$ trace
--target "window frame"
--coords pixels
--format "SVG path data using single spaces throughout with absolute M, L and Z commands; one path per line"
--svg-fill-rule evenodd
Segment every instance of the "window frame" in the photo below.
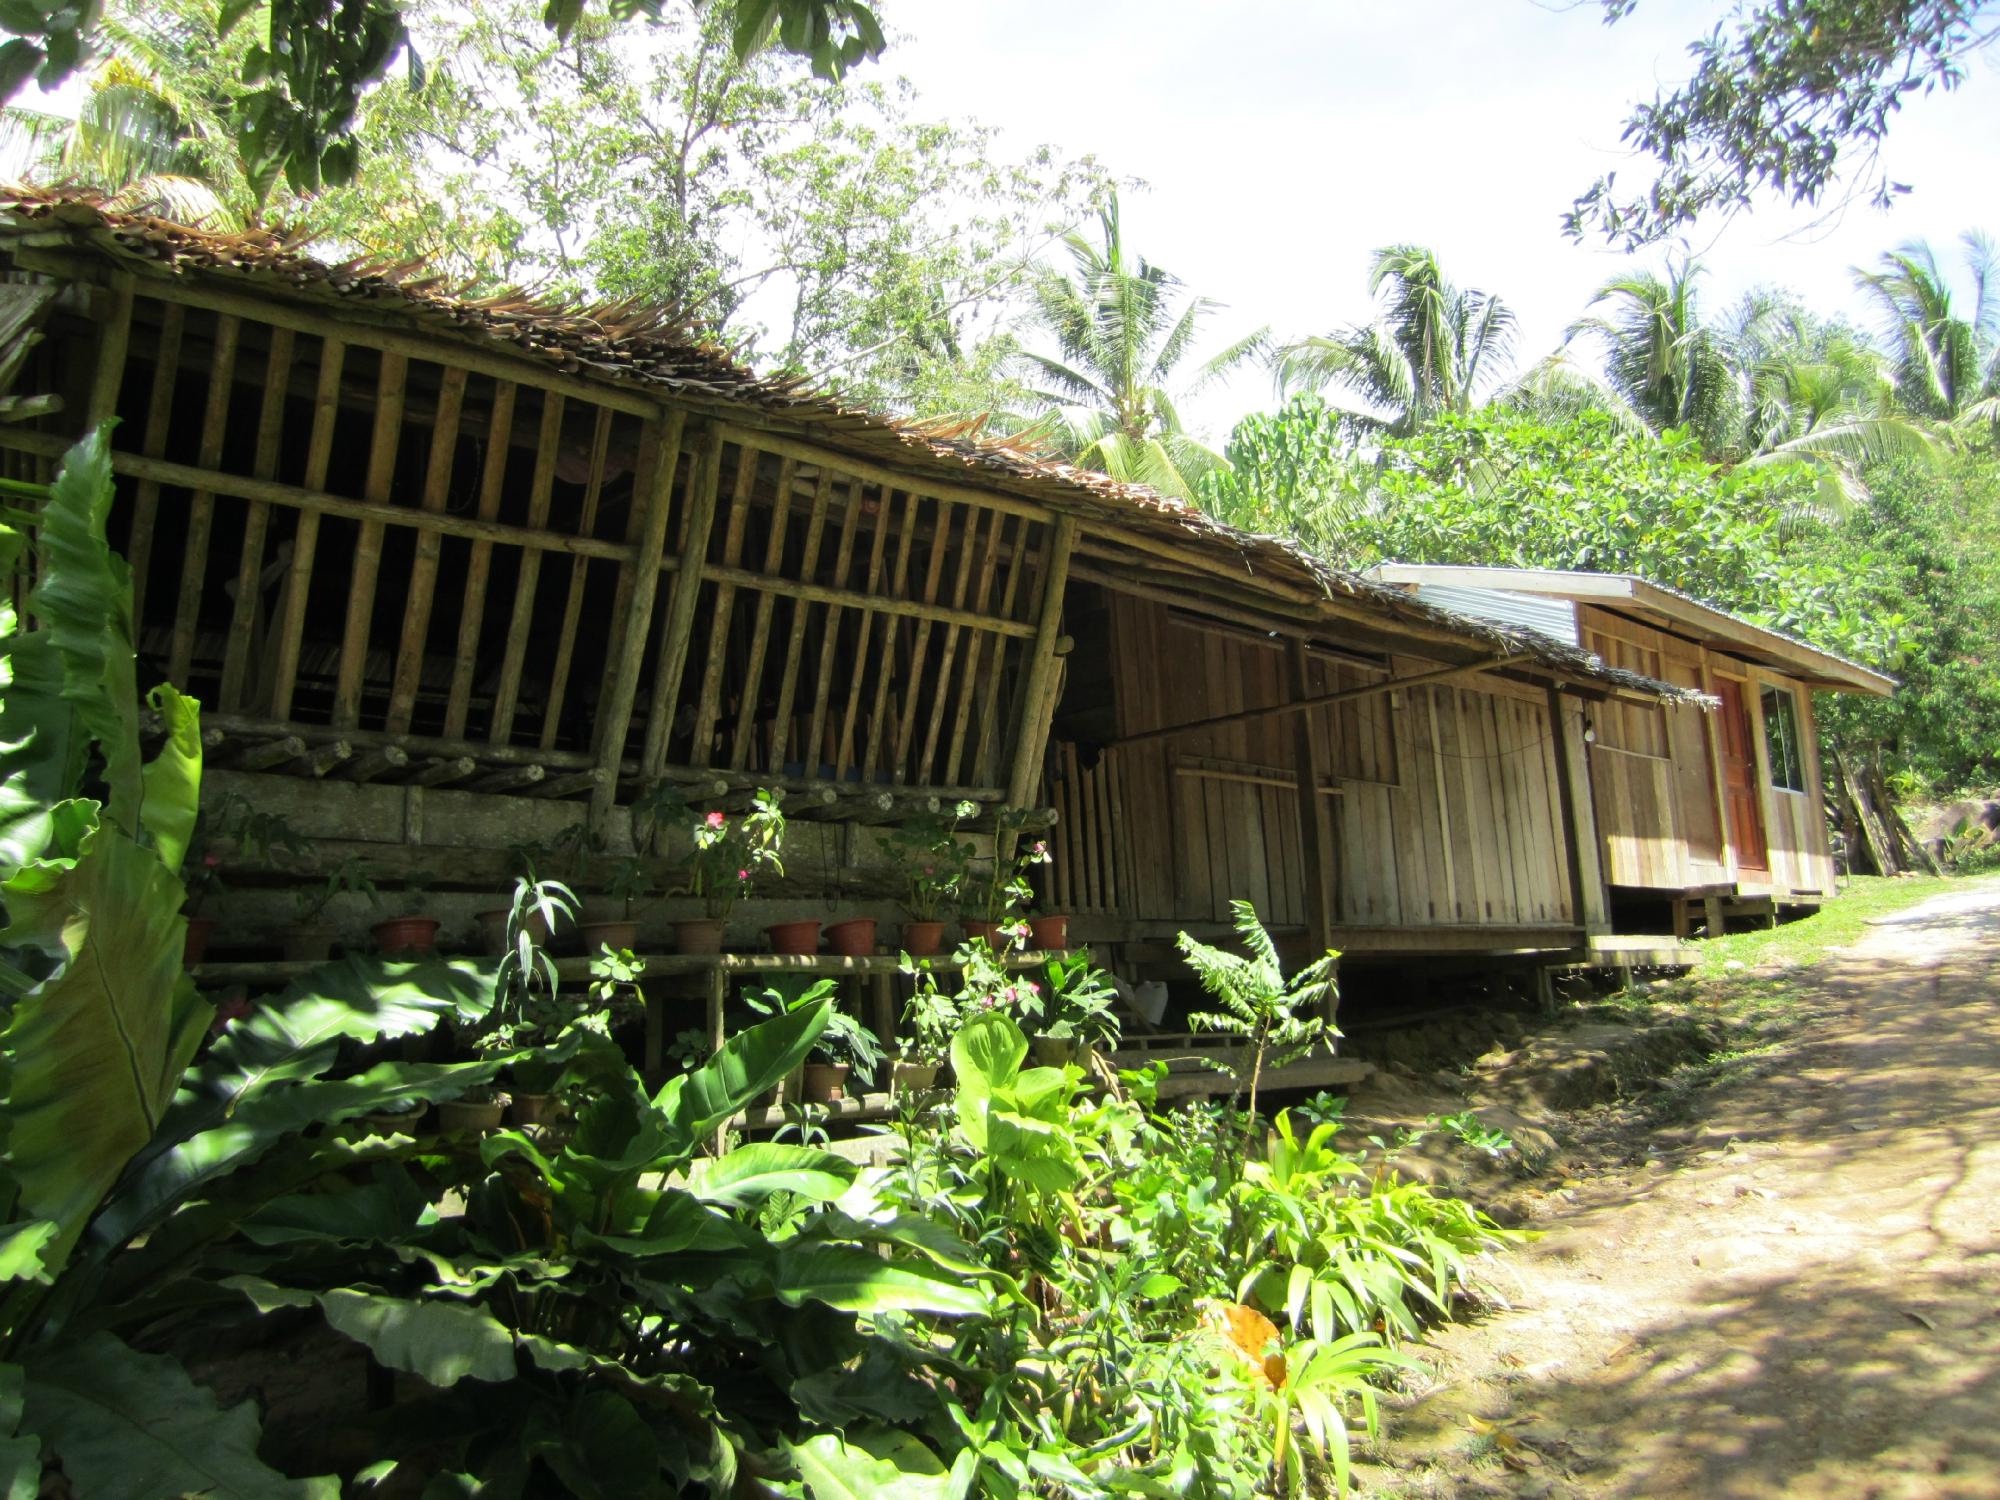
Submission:
M 1789 686 L 1762 682 L 1759 686 L 1759 710 L 1765 749 L 1767 782 L 1773 789 L 1807 796 L 1811 791 L 1805 761 L 1802 721 L 1796 691 Z

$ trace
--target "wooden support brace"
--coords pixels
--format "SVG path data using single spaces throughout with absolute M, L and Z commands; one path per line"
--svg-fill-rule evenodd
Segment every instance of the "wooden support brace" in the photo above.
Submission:
M 309 774 L 316 778 L 324 778 L 332 771 L 354 756 L 354 746 L 347 740 L 334 740 L 321 743 L 311 747 L 304 756 L 300 757 L 294 769 L 301 774 Z
M 249 772 L 264 770 L 303 758 L 307 753 L 306 741 L 296 736 L 287 736 L 279 739 L 246 746 L 229 759 L 230 768 Z
M 406 750 L 394 745 L 384 745 L 371 748 L 351 761 L 339 770 L 343 779 L 361 782 L 371 781 L 382 775 L 400 772 L 407 768 L 410 758 Z
M 533 795 L 544 798 L 560 798 L 587 791 L 594 792 L 612 781 L 612 773 L 603 767 L 593 767 L 549 778 L 533 788 Z
M 547 772 L 545 767 L 536 762 L 493 771 L 472 784 L 471 790 L 486 793 L 499 793 L 535 786 L 545 780 Z
M 1028 664 L 1028 674 L 1017 719 L 1015 748 L 1008 783 L 1008 802 L 1015 807 L 1025 806 L 1039 781 L 1043 756 L 1061 682 L 1058 646 L 1069 566 L 1075 543 L 1076 522 L 1066 514 L 1057 518 L 1052 525 L 1041 585 L 1037 629 Z
M 469 778 L 478 768 L 478 763 L 470 755 L 452 758 L 432 759 L 408 777 L 409 784 L 416 787 L 431 787 L 445 785 Z

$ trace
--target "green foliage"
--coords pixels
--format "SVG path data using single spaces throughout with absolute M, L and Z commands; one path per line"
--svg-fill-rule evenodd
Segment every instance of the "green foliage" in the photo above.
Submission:
M 1246 1038 L 1253 1057 L 1247 1103 L 1248 1120 L 1254 1127 L 1259 1083 L 1266 1065 L 1278 1067 L 1340 1036 L 1320 1015 L 1300 1012 L 1317 1008 L 1335 992 L 1337 953 L 1331 950 L 1288 979 L 1276 948 L 1250 902 L 1232 900 L 1237 932 L 1246 952 L 1235 955 L 1181 934 L 1177 944 L 1206 991 L 1219 1003 L 1220 1011 L 1190 1014 L 1189 1021 L 1193 1028 L 1238 1034 Z

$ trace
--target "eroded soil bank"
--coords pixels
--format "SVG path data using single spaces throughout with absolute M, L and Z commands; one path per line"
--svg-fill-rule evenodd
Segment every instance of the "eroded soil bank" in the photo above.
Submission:
M 1491 1277 L 1511 1306 L 1437 1335 L 1435 1379 L 1389 1417 L 1390 1437 L 1360 1474 L 1363 1494 L 1438 1497 L 1879 1497 L 1884 1500 L 2000 1498 L 2000 881 L 1982 881 L 1874 924 L 1858 944 L 1766 980 L 1782 986 L 1785 1022 L 1774 1043 L 1743 1065 L 1712 1068 L 1695 1082 L 1551 1119 L 1550 1158 L 1539 1174 L 1485 1194 L 1548 1233 L 1495 1263 Z M 1489 1058 L 1467 1078 L 1473 1102 L 1506 1108 L 1478 1075 L 1541 1077 L 1514 1059 Z

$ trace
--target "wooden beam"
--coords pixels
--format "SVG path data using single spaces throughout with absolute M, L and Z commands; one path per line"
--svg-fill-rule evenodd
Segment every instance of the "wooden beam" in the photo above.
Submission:
M 95 329 L 97 358 L 84 416 L 84 431 L 88 433 L 116 414 L 127 358 L 134 301 L 134 278 L 131 273 L 120 271 L 112 275 L 110 304 L 106 318 Z
M 1551 686 L 1546 697 L 1552 721 L 1554 759 L 1565 860 L 1573 899 L 1571 920 L 1591 935 L 1610 931 L 1609 893 L 1604 884 L 1587 750 L 1582 736 L 1580 710 L 1573 723 L 1561 690 Z
M 1147 742 L 1263 719 L 1303 713 L 1312 709 L 1382 694 L 1410 687 L 1428 685 L 1499 670 L 1533 658 L 1523 654 L 1512 654 L 1471 663 L 1381 681 L 1307 699 L 1261 707 L 1136 733 L 1110 742 L 1119 746 Z
M 1037 783 L 1061 680 L 1061 661 L 1057 653 L 1070 563 L 1075 544 L 1077 527 L 1074 518 L 1063 514 L 1052 522 L 1040 587 L 1038 618 L 1017 725 L 1017 735 L 1008 782 L 1008 803 L 1016 808 L 1026 806 Z
M 341 778 L 364 783 L 386 773 L 401 772 L 407 768 L 410 758 L 406 750 L 396 745 L 383 745 L 368 749 L 340 769 Z
M 651 776 L 664 764 L 697 615 L 701 589 L 706 573 L 705 561 L 717 504 L 724 433 L 720 426 L 711 426 L 702 436 L 690 479 L 690 492 L 678 568 L 670 596 L 654 682 L 653 697 L 642 760 L 642 773 Z
M 1305 913 L 1310 944 L 1315 954 L 1332 947 L 1332 930 L 1336 915 L 1332 889 L 1337 858 L 1329 824 L 1329 809 L 1319 795 L 1321 769 L 1329 763 L 1317 714 L 1297 715 L 1294 748 L 1297 781 L 1295 807 L 1300 833 L 1301 869 L 1306 888 Z M 1301 700 L 1310 696 L 1309 660 L 1304 643 L 1295 639 L 1289 644 L 1288 661 L 1293 695 Z

